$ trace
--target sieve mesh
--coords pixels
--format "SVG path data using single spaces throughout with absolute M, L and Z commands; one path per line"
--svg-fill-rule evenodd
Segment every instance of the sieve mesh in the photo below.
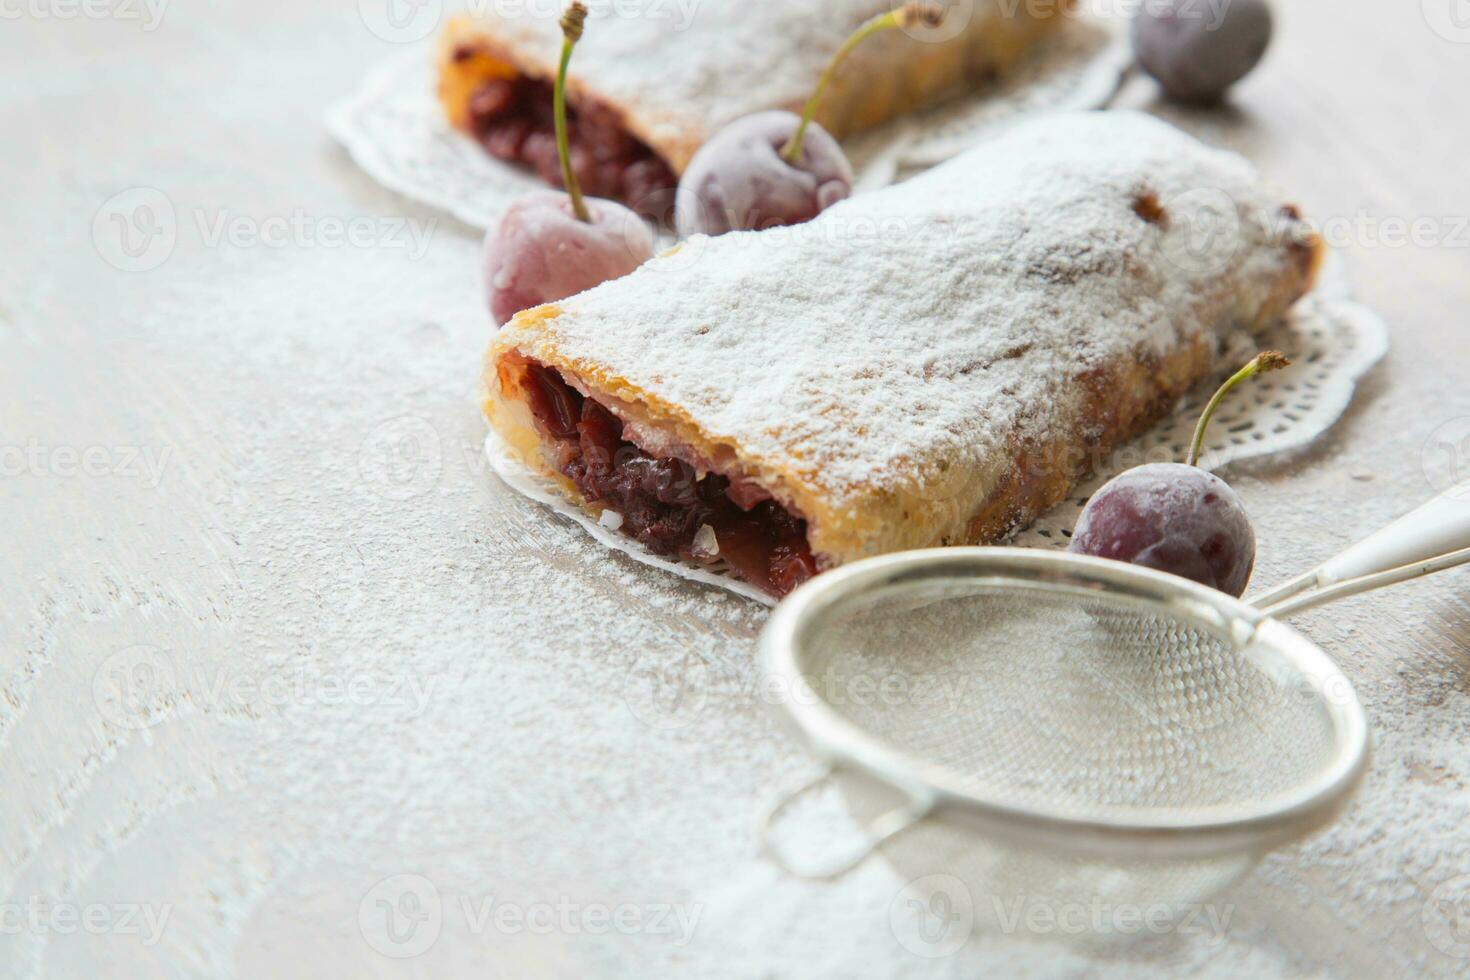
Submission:
M 860 602 L 834 606 L 802 644 L 799 669 L 817 697 L 852 725 L 918 761 L 942 767 L 948 781 L 974 797 L 1086 819 L 1124 818 L 1145 812 L 1257 803 L 1296 789 L 1328 766 L 1337 750 L 1332 720 L 1322 702 L 1272 649 L 1258 643 L 1242 649 L 1219 624 L 1194 623 L 1103 591 L 1081 592 L 1019 583 L 950 580 L 862 596 Z

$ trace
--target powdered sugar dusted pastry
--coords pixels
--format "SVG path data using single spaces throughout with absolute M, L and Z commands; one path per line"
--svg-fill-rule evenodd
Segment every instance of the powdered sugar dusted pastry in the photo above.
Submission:
M 570 82 L 574 147 L 584 191 L 636 204 L 671 189 L 698 147 L 725 124 L 750 113 L 775 108 L 799 110 L 840 43 L 867 18 L 897 6 L 898 0 L 625 0 L 613 5 L 595 4 Z M 1072 0 L 1032 3 L 979 0 L 952 5 L 943 26 L 874 38 L 853 54 L 831 86 L 816 119 L 838 138 L 939 100 L 979 80 L 1007 72 L 1036 40 L 1060 24 Z M 452 125 L 478 138 L 498 158 L 530 165 L 554 185 L 559 179 L 550 127 L 551 86 L 560 45 L 558 4 L 530 2 L 450 21 L 441 41 L 439 96 Z
M 570 499 L 662 554 L 729 562 L 745 579 L 779 596 L 818 570 L 873 554 L 931 545 L 995 542 L 1063 498 L 1096 461 L 1156 419 L 1211 367 L 1226 338 L 1238 330 L 1260 331 L 1310 288 L 1322 248 L 1295 211 L 1239 156 L 1211 149 L 1147 115 L 1107 112 L 1050 115 L 1030 121 L 911 181 L 838 204 L 806 226 L 690 240 L 625 277 L 560 303 L 523 312 L 497 334 L 487 355 L 484 406 L 489 421 L 528 465 L 557 479 Z

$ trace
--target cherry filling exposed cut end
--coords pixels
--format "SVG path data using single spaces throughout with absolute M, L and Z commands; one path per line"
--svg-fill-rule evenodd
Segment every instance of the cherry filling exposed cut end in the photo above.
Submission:
M 806 539 L 806 524 L 772 499 L 763 500 L 745 510 L 729 498 L 729 479 L 711 472 L 701 477 L 685 462 L 671 458 L 655 458 L 623 438 L 623 423 L 602 405 L 569 386 L 557 372 L 540 364 L 525 362 L 516 380 L 546 439 L 555 441 L 557 468 L 576 485 L 589 502 L 599 502 L 623 516 L 622 530 L 656 554 L 697 560 L 695 538 L 706 524 L 714 531 L 719 557 L 727 561 L 744 579 L 776 597 L 784 596 L 819 571 Z
M 668 193 L 677 185 L 677 177 L 653 150 L 626 131 L 617 112 L 595 100 L 583 99 L 568 107 L 569 135 L 572 164 L 584 194 L 620 201 L 637 210 L 656 212 L 651 216 L 659 218 L 670 202 Z M 504 161 L 530 166 L 548 185 L 563 187 L 553 119 L 553 84 L 521 75 L 516 78 L 487 78 L 475 88 L 468 104 L 468 124 L 490 154 Z

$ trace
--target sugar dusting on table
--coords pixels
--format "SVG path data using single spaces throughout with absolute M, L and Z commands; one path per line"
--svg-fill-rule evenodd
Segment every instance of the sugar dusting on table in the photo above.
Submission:
M 1470 868 L 1466 603 L 1453 576 L 1307 617 L 1303 625 L 1354 678 L 1376 728 L 1376 764 L 1355 807 L 1318 839 L 1278 855 L 1221 900 L 1236 909 L 1226 937 L 1174 936 L 1096 958 L 986 932 L 952 957 L 927 959 L 900 945 L 889 920 L 903 883 L 879 863 L 832 887 L 796 884 L 757 857 L 752 826 L 761 807 L 814 765 L 767 717 L 751 652 L 764 613 L 749 603 L 635 564 L 500 488 L 485 470 L 471 378 L 489 328 L 471 284 L 479 271 L 479 238 L 442 221 L 422 262 L 395 248 L 197 248 L 184 216 L 228 205 L 252 216 L 385 214 L 434 221 L 327 155 L 309 106 L 384 53 L 342 5 L 291 4 L 289 16 L 262 19 L 259 2 L 203 5 L 156 34 L 114 26 L 106 87 L 87 84 L 100 24 L 85 17 L 39 25 L 56 44 L 32 45 L 0 69 L 11 80 L 52 79 L 45 106 L 11 99 L 6 117 L 63 147 L 93 147 L 61 162 L 69 180 L 19 165 L 3 302 L 17 439 L 172 450 L 161 485 L 111 476 L 7 480 L 23 506 L 6 512 L 12 590 L 1 652 L 7 820 L 0 895 L 13 912 L 33 897 L 82 909 L 130 903 L 174 910 L 158 945 L 130 935 L 22 931 L 0 937 L 7 976 L 527 975 L 764 977 L 1116 977 L 1458 974 L 1464 965 L 1429 945 L 1427 899 Z M 1300 464 L 1233 471 L 1261 532 L 1264 583 L 1299 570 L 1404 509 L 1425 490 L 1411 463 L 1427 411 L 1462 394 L 1409 344 L 1399 385 Z M 702 906 L 694 935 L 559 930 L 547 936 L 469 930 L 459 900 Z M 167 190 L 180 210 L 180 253 L 149 274 L 109 273 L 84 239 L 100 200 L 142 182 Z M 428 875 L 439 887 L 445 930 L 425 955 L 394 960 L 367 946 L 357 916 L 373 886 L 395 874 Z M 93 702 L 94 682 L 138 643 L 169 653 L 183 688 L 150 729 L 116 725 Z M 405 487 L 364 462 L 363 445 L 431 425 L 435 466 Z M 158 86 L 158 43 L 209 54 L 179 61 L 175 84 Z M 429 704 L 388 702 L 406 677 L 430 689 Z M 1373 484 L 1330 484 L 1342 464 L 1378 474 Z M 230 153 L 243 119 L 259 139 L 262 153 Z M 137 139 L 139 131 L 193 132 L 187 145 Z M 381 698 L 367 705 L 343 701 L 342 680 Z

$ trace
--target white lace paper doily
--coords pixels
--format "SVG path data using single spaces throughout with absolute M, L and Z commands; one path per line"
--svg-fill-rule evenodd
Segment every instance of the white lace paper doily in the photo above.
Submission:
M 1289 369 L 1257 377 L 1231 394 L 1214 417 L 1201 456 L 1201 465 L 1212 470 L 1236 461 L 1291 451 L 1305 446 L 1333 425 L 1348 406 L 1358 379 L 1383 357 L 1388 348 L 1388 328 L 1376 313 L 1350 299 L 1339 259 L 1331 258 L 1315 291 L 1299 302 L 1288 317 L 1259 338 L 1243 338 L 1240 356 L 1226 360 L 1244 363 L 1256 350 L 1281 349 L 1294 363 Z M 1201 409 L 1222 378 L 1216 377 L 1197 385 L 1168 418 L 1103 461 L 1072 495 L 1008 541 L 1015 546 L 1065 548 L 1082 507 L 1100 485 L 1127 468 L 1149 461 L 1182 461 Z M 527 468 L 492 430 L 485 445 L 492 469 L 512 489 L 577 522 L 600 542 L 646 564 L 771 605 L 775 602 L 761 591 L 739 580 L 722 564 L 706 566 L 654 555 L 634 540 L 596 522 L 564 498 L 555 482 Z
M 420 49 L 391 61 L 374 72 L 355 95 L 331 107 L 326 116 L 326 127 L 370 176 L 391 190 L 451 214 L 474 227 L 487 228 L 512 199 L 545 186 L 528 172 L 490 157 L 479 144 L 450 127 L 435 96 L 436 83 L 430 52 Z M 1116 89 L 1130 58 L 1115 24 L 1078 18 L 1048 40 L 1010 77 L 959 101 L 894 122 L 848 141 L 847 147 L 862 190 L 890 184 L 901 169 L 931 165 L 958 153 L 996 125 L 1024 114 L 1045 110 L 1097 108 L 1105 104 Z

